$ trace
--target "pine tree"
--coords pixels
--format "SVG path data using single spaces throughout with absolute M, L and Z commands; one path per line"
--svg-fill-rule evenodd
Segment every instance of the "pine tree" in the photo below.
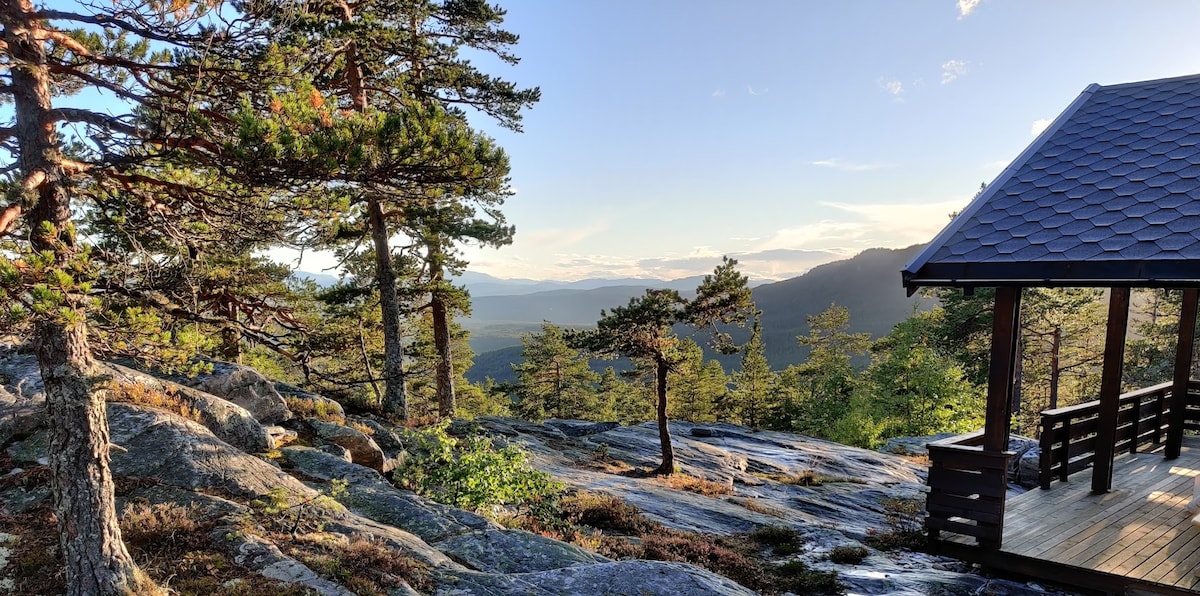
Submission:
M 369 252 L 374 266 L 370 277 L 378 291 L 385 351 L 382 375 L 385 381 L 384 410 L 400 417 L 407 417 L 402 324 L 405 313 L 398 294 L 402 289 L 391 240 L 411 221 L 413 211 L 471 202 L 493 213 L 507 194 L 508 159 L 502 150 L 467 124 L 464 108 L 470 107 L 490 115 L 505 126 L 519 131 L 521 111 L 539 99 L 538 89 L 517 89 L 514 84 L 483 74 L 460 54 L 479 51 L 513 64 L 518 59 L 508 51 L 518 38 L 500 28 L 505 12 L 480 0 L 372 0 L 350 3 L 327 0 L 296 5 L 285 2 L 263 3 L 275 9 L 278 36 L 255 60 L 258 65 L 286 65 L 294 77 L 311 86 L 294 84 L 282 91 L 243 101 L 239 111 L 247 123 L 240 135 L 253 171 L 264 178 L 301 181 L 292 191 L 310 196 L 313 207 L 305 221 L 306 241 L 339 248 L 342 257 Z
M 867 333 L 849 333 L 849 311 L 835 304 L 821 313 L 807 317 L 810 328 L 809 335 L 797 337 L 800 344 L 812 348 L 806 363 L 787 367 L 780 379 L 794 385 L 795 395 L 788 400 L 791 408 L 784 412 L 792 430 L 813 436 L 826 437 L 836 421 L 848 408 L 856 380 L 856 374 L 851 362 L 851 356 L 865 354 L 871 344 Z
M 717 405 L 726 399 L 728 378 L 719 362 L 715 360 L 705 361 L 703 350 L 692 339 L 684 339 L 679 348 L 680 360 L 673 369 L 669 379 L 671 394 L 669 398 L 670 407 L 669 417 L 696 423 L 716 422 L 717 418 Z
M 625 356 L 649 365 L 654 370 L 655 410 L 663 461 L 653 473 L 670 475 L 675 472 L 674 455 L 668 424 L 668 374 L 680 361 L 680 339 L 672 327 L 680 323 L 711 332 L 711 345 L 720 352 L 727 353 L 737 349 L 719 325 L 733 323 L 744 325 L 746 314 L 751 305 L 747 278 L 736 270 L 736 260 L 725 258 L 721 264 L 700 283 L 694 300 L 686 300 L 676 291 L 668 289 L 648 289 L 643 296 L 631 299 L 627 305 L 602 314 L 595 330 L 572 333 L 570 343 L 598 355 L 609 356 Z
M 761 428 L 776 406 L 772 399 L 772 388 L 776 381 L 777 375 L 770 367 L 765 355 L 765 350 L 762 338 L 761 311 L 756 311 L 750 338 L 744 347 L 740 370 L 732 375 L 733 387 L 725 408 L 728 420 L 754 428 Z
M 512 409 L 519 416 L 529 420 L 540 421 L 546 418 L 596 419 L 601 414 L 594 387 L 601 378 L 590 368 L 587 356 L 569 345 L 561 328 L 549 323 L 544 323 L 540 334 L 528 334 L 522 337 L 522 363 L 512 366 L 517 375 L 516 392 L 517 400 Z

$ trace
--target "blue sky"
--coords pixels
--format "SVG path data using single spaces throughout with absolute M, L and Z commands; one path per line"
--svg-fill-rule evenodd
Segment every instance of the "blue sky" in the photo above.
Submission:
M 514 244 L 500 249 L 467 249 L 473 270 L 503 277 L 573 280 L 588 277 L 641 276 L 675 278 L 711 271 L 723 254 L 735 256 L 751 276 L 782 279 L 871 247 L 900 247 L 927 241 L 961 208 L 1090 83 L 1113 84 L 1200 72 L 1200 3 L 1186 1 L 1022 0 L 827 1 L 771 0 L 740 2 L 695 0 L 498 0 L 509 11 L 505 26 L 521 36 L 519 66 L 485 65 L 490 72 L 542 90 L 543 100 L 526 115 L 524 133 L 514 134 L 478 120 L 511 154 L 514 195 L 503 210 L 518 230 Z

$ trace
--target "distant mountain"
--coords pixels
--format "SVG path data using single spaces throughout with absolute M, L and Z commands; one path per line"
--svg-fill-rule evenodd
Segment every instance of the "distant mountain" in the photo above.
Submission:
M 598 278 L 587 279 L 571 282 L 555 281 L 551 280 L 543 281 L 524 279 L 504 279 L 481 273 L 468 271 L 451 280 L 455 283 L 466 287 L 473 298 L 496 296 L 514 296 L 561 290 L 590 290 L 618 286 L 626 286 L 668 288 L 684 291 L 696 288 L 703 276 L 698 276 L 669 281 L 647 278 L 618 278 L 614 279 Z
M 929 310 L 935 302 L 918 296 L 908 297 L 901 283 L 900 271 L 921 250 L 922 244 L 902 249 L 869 249 L 848 260 L 838 261 L 815 267 L 805 275 L 756 288 L 753 293 L 756 305 L 763 313 L 763 336 L 768 359 L 773 367 L 779 368 L 806 360 L 808 350 L 799 346 L 795 337 L 809 334 L 807 317 L 820 313 L 835 303 L 849 309 L 851 332 L 868 332 L 873 339 L 885 336 L 895 324 L 913 315 L 916 310 Z
M 849 259 L 820 266 L 799 277 L 759 286 L 753 289 L 754 302 L 763 313 L 764 340 L 768 359 L 773 367 L 779 369 L 807 359 L 807 349 L 797 345 L 796 336 L 809 333 L 807 317 L 820 313 L 836 302 L 851 312 L 851 331 L 869 333 L 874 339 L 886 335 L 896 323 L 910 316 L 918 309 L 932 308 L 932 302 L 919 296 L 908 298 L 900 282 L 900 271 L 922 247 L 918 245 L 903 249 L 869 249 Z M 473 297 L 472 317 L 461 322 L 472 334 L 471 344 L 477 354 L 475 366 L 468 372 L 468 379 L 475 381 L 490 376 L 498 380 L 510 379 L 512 375 L 509 364 L 519 358 L 520 335 L 538 331 L 543 320 L 565 327 L 589 327 L 594 325 L 601 311 L 626 304 L 630 298 L 643 294 L 647 287 L 675 287 L 681 290 L 694 290 L 701 277 L 679 280 L 674 286 L 664 286 L 662 281 L 644 285 L 622 285 L 585 290 L 554 290 L 517 295 Z M 721 358 L 727 369 L 737 368 L 738 356 Z M 748 330 L 734 336 L 739 341 L 748 336 Z M 501 349 L 503 353 L 491 354 L 487 352 Z
M 299 279 L 306 279 L 314 281 L 319 287 L 328 287 L 336 284 L 339 280 L 338 276 L 324 273 L 317 273 L 302 271 L 294 271 L 292 276 Z

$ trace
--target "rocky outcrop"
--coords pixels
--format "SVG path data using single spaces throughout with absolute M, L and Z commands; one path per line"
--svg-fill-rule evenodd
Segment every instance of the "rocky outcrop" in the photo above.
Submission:
M 265 577 L 305 587 L 322 596 L 354 596 L 354 593 L 339 585 L 322 577 L 304 564 L 283 554 L 277 546 L 267 540 L 247 533 L 243 530 L 233 526 L 221 526 L 209 533 L 214 542 L 224 545 L 236 564 L 257 572 Z
M 654 561 L 630 560 L 552 570 L 543 572 L 506 575 L 467 573 L 447 573 L 440 576 L 438 594 L 469 596 L 576 596 L 584 594 L 613 595 L 637 594 L 652 595 L 699 594 L 717 596 L 751 596 L 755 593 L 723 577 L 686 564 Z
M 109 363 L 98 363 L 101 375 L 119 392 L 137 391 L 146 400 L 155 400 L 167 405 L 177 412 L 185 409 L 220 439 L 238 448 L 251 453 L 267 451 L 275 446 L 269 434 L 255 417 L 246 409 L 212 395 L 123 366 Z M 15 436 L 27 433 L 44 422 L 42 415 L 45 397 L 35 355 L 9 350 L 0 352 L 0 405 L 5 415 L 0 417 L 0 444 Z
M 263 424 L 276 424 L 291 418 L 291 413 L 273 381 L 268 380 L 255 370 L 238 364 L 222 362 L 213 362 L 211 371 L 192 377 L 186 377 L 173 380 L 221 398 L 244 408 Z
M 282 488 L 297 498 L 311 498 L 314 494 L 312 490 L 278 468 L 223 441 L 205 427 L 195 422 L 162 410 L 122 403 L 109 403 L 107 409 L 111 444 L 111 467 L 115 477 L 146 477 L 171 486 L 189 489 L 213 489 L 244 497 L 257 497 Z M 35 464 L 44 459 L 47 442 L 45 428 L 27 438 L 10 444 L 7 451 L 17 464 Z
M 393 486 L 374 471 L 310 448 L 289 447 L 282 450 L 285 460 L 300 473 L 316 479 L 345 481 L 348 485 L 334 497 L 353 512 L 380 523 L 402 528 L 416 535 L 443 553 L 475 570 L 501 574 L 541 571 L 583 564 L 592 564 L 609 560 L 572 545 L 523 531 L 505 529 L 488 518 L 433 502 Z
M 484 516 L 434 502 L 397 487 L 382 474 L 406 457 L 402 434 L 381 419 L 345 415 L 336 402 L 262 379 L 230 366 L 222 392 L 229 396 L 239 387 L 258 396 L 269 395 L 268 387 L 313 415 L 266 429 L 252 412 L 275 421 L 280 412 L 254 406 L 249 410 L 199 389 L 207 380 L 186 387 L 123 367 L 107 365 L 106 371 L 118 384 L 137 385 L 180 397 L 204 424 L 167 411 L 130 403 L 108 403 L 113 474 L 133 480 L 120 502 L 173 503 L 186 506 L 209 525 L 208 536 L 244 568 L 321 594 L 342 596 L 352 591 L 289 555 L 291 546 L 273 543 L 260 505 L 248 506 L 252 499 L 280 499 L 299 507 L 319 503 L 321 535 L 341 545 L 362 537 L 425 565 L 430 583 L 421 588 L 445 595 L 708 594 L 739 596 L 754 593 L 726 578 L 687 564 L 636 560 L 612 561 L 573 545 L 502 526 Z M 884 500 L 921 497 L 924 469 L 903 458 L 783 433 L 757 432 L 731 425 L 671 424 L 681 471 L 725 488 L 726 494 L 705 495 L 674 489 L 659 480 L 621 472 L 658 465 L 659 447 L 655 426 L 556 420 L 543 425 L 508 419 L 487 418 L 451 427 L 454 433 L 473 425 L 494 435 L 497 441 L 525 445 L 534 464 L 573 487 L 615 494 L 670 528 L 727 535 L 765 525 L 790 525 L 806 538 L 801 551 L 791 556 L 817 569 L 837 570 L 850 592 L 866 594 L 967 593 L 1033 593 L 1026 585 L 979 577 L 957 563 L 920 553 L 872 551 L 861 565 L 838 565 L 827 560 L 832 547 L 857 544 L 870 533 L 889 529 Z M 0 446 L 14 465 L 32 467 L 45 460 L 45 433 L 36 363 L 29 355 L 0 351 Z M 45 484 L 9 483 L 0 496 L 0 511 L 11 513 L 49 501 Z M 293 443 L 266 457 L 274 436 Z M 389 594 L 416 594 L 409 585 L 401 585 Z
M 316 419 L 308 419 L 308 424 L 319 440 L 342 447 L 350 453 L 350 461 L 384 473 L 392 470 L 384 465 L 392 461 L 384 455 L 383 451 L 375 441 L 364 433 L 354 428 Z

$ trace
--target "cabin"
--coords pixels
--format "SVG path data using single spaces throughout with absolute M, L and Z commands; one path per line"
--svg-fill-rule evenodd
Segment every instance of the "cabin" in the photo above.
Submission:
M 903 285 L 911 293 L 924 287 L 979 288 L 996 288 L 984 430 L 931 444 L 925 526 L 935 550 L 971 562 L 1107 593 L 1200 594 L 1200 528 L 1189 508 L 1200 460 L 1200 382 L 1191 378 L 1200 278 L 1200 75 L 1088 88 L 901 272 Z M 1023 288 L 1095 287 L 1108 289 L 1108 309 L 1101 383 L 1096 401 L 1041 412 L 1039 488 L 1009 498 L 1006 473 L 1014 455 L 1008 450 Z M 1122 373 L 1132 288 L 1167 288 L 1182 291 L 1182 303 L 1172 381 L 1123 393 Z

